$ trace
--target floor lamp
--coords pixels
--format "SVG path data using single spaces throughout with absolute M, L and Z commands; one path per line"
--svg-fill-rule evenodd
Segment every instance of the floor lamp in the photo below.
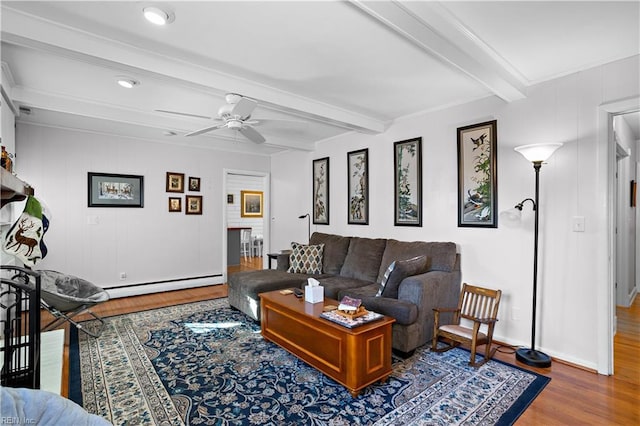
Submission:
M 310 227 L 310 214 L 308 213 L 304 215 L 301 215 L 297 218 L 302 219 L 304 219 L 306 216 L 308 223 L 308 239 L 310 243 L 310 234 L 311 236 Z
M 521 154 L 528 160 L 533 163 L 533 167 L 535 172 L 535 199 L 527 198 L 515 206 L 513 211 L 519 216 L 526 201 L 530 201 L 533 205 L 533 209 L 535 218 L 534 223 L 534 252 L 533 275 L 532 312 L 531 335 L 531 344 L 530 348 L 520 348 L 516 350 L 516 359 L 521 362 L 527 365 L 542 368 L 551 367 L 551 358 L 544 353 L 535 349 L 536 319 L 537 281 L 539 218 L 539 174 L 542 163 L 546 161 L 556 150 L 562 146 L 562 143 L 551 143 L 549 144 L 541 144 L 527 145 L 516 147 L 515 150 Z

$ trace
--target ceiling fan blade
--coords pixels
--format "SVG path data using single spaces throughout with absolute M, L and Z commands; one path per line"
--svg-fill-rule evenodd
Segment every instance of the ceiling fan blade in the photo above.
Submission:
M 234 105 L 230 113 L 233 116 L 238 116 L 244 119 L 245 118 L 249 117 L 257 105 L 257 101 L 252 100 L 247 98 L 241 97 L 239 101 Z
M 159 109 L 154 110 L 158 112 L 183 116 L 190 117 L 206 119 L 211 119 L 211 117 L 207 116 L 182 112 L 176 111 L 165 110 Z
M 221 123 L 213 126 L 211 126 L 195 131 L 185 134 L 185 136 L 194 136 L 209 132 L 226 126 L 226 123 Z
M 263 136 L 252 127 L 250 126 L 244 126 L 238 131 L 243 134 L 246 138 L 255 143 L 264 143 L 266 140 Z

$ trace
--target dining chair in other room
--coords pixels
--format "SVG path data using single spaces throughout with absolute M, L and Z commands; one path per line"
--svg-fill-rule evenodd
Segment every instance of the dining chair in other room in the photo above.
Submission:
M 251 249 L 252 240 L 251 235 L 251 228 L 247 229 L 241 229 L 241 237 L 240 242 L 241 254 L 245 259 L 250 256 L 252 256 Z
M 251 250 L 252 256 L 262 257 L 263 253 L 263 238 L 261 235 L 257 235 L 252 238 L 251 245 Z

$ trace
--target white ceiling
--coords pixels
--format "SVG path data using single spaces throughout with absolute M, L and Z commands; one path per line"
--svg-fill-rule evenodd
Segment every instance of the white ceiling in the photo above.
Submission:
M 525 97 L 529 85 L 640 53 L 640 1 L 503 2 L 289 1 L 246 1 L 154 2 L 175 15 L 175 21 L 161 28 L 144 20 L 141 9 L 151 3 L 144 1 L 17 1 L 1 1 L 2 57 L 4 71 L 11 74 L 6 90 L 16 105 L 30 108 L 32 114 L 21 114 L 18 120 L 142 138 L 162 142 L 268 154 L 287 149 L 313 150 L 315 143 L 351 131 L 374 134 L 382 132 L 397 118 L 495 95 L 507 103 Z M 268 142 L 256 146 L 232 130 L 225 129 L 186 138 L 184 134 L 216 123 L 209 119 L 157 112 L 167 110 L 215 118 L 227 92 L 239 93 L 259 101 L 252 119 L 287 120 L 255 126 Z M 116 77 L 124 74 L 141 82 L 131 90 L 116 86 Z

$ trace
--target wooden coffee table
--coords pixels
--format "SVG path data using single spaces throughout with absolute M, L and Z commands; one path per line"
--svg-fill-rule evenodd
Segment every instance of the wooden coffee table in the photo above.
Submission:
M 325 305 L 338 305 L 337 301 L 325 298 L 324 302 L 312 304 L 297 298 L 293 294 L 283 295 L 278 290 L 259 294 L 261 301 L 261 330 L 264 338 L 282 347 L 347 388 L 354 397 L 365 387 L 379 380 L 385 381 L 391 372 L 391 355 L 392 325 L 395 319 L 386 316 L 378 320 L 350 329 L 320 317 Z

